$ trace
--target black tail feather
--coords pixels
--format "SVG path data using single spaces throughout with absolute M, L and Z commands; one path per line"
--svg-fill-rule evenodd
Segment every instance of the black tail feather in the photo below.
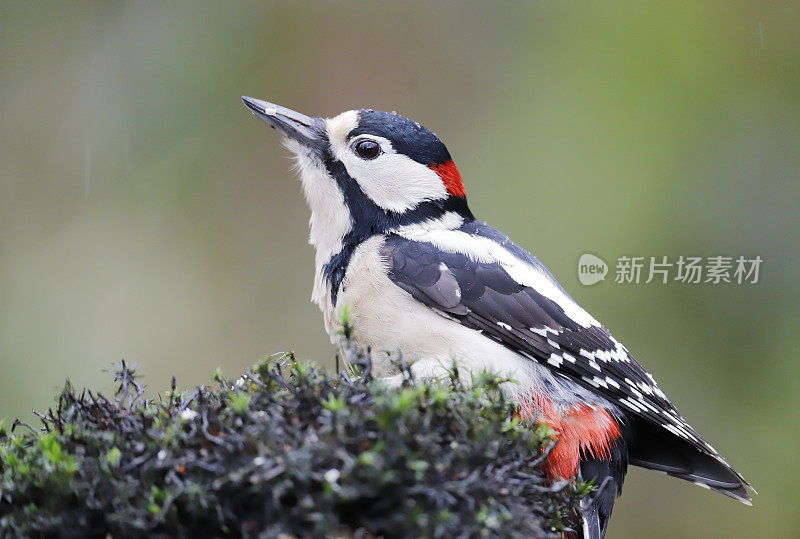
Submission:
M 630 463 L 641 467 L 664 472 L 671 476 L 686 480 L 733 498 L 751 506 L 751 499 L 748 489 L 753 490 L 746 480 L 722 459 L 701 451 L 691 444 L 650 422 L 642 419 L 634 419 L 632 427 L 635 435 L 630 446 Z
M 599 488 L 581 502 L 582 530 L 584 539 L 602 539 L 605 535 L 616 497 L 620 495 L 628 464 L 663 472 L 671 476 L 686 480 L 713 491 L 723 494 L 751 506 L 750 491 L 755 492 L 746 480 L 711 449 L 707 453 L 694 445 L 644 418 L 628 417 L 620 426 L 622 434 L 610 448 L 610 455 L 603 455 L 601 459 L 591 455 L 581 454 L 580 476 L 584 481 L 592 480 Z

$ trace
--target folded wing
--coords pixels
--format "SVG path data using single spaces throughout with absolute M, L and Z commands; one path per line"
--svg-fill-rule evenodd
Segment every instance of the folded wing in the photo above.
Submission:
M 631 447 L 631 463 L 658 470 L 705 486 L 745 502 L 749 501 L 746 481 L 727 464 L 721 456 L 688 425 L 651 376 L 605 328 L 597 323 L 571 299 L 538 261 L 491 227 L 480 224 L 470 232 L 472 236 L 501 242 L 502 256 L 492 256 L 493 249 L 470 253 L 463 248 L 469 242 L 460 242 L 458 251 L 434 236 L 428 242 L 390 234 L 381 252 L 389 266 L 389 276 L 393 282 L 419 301 L 466 326 L 480 331 L 486 336 L 532 360 L 548 367 L 557 375 L 573 381 L 611 401 L 629 416 L 636 436 Z M 544 283 L 544 293 L 522 282 Z

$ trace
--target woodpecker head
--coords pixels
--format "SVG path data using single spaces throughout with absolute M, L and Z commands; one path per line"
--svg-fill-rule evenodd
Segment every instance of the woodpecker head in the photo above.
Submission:
M 384 233 L 405 225 L 433 223 L 447 214 L 454 214 L 462 218 L 471 217 L 460 175 L 446 147 L 434 133 L 417 123 L 397 114 L 364 109 L 348 111 L 328 119 L 312 117 L 257 99 L 242 97 L 243 103 L 257 116 L 284 135 L 286 146 L 295 154 L 306 196 L 312 211 L 312 244 L 318 244 L 324 232 L 315 228 L 323 227 L 341 238 L 354 235 L 362 239 L 373 234 Z

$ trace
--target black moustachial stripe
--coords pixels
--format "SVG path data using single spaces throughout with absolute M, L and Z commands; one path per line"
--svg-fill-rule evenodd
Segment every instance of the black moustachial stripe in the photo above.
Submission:
M 402 213 L 384 210 L 365 194 L 358 183 L 350 177 L 344 165 L 328 153 L 324 159 L 327 170 L 337 183 L 351 215 L 360 217 L 353 220 L 353 228 L 343 238 L 341 250 L 333 256 L 324 266 L 323 273 L 330 285 L 332 304 L 336 305 L 339 288 L 344 277 L 354 250 L 364 241 L 377 234 L 384 234 L 399 227 L 441 217 L 448 212 L 456 212 L 468 219 L 473 218 L 465 199 L 457 197 L 423 202 L 416 207 Z

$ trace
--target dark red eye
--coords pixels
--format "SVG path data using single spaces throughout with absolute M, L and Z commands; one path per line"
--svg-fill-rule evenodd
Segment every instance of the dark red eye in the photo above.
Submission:
M 359 140 L 354 146 L 355 152 L 362 158 L 368 160 L 376 158 L 381 152 L 380 146 L 375 140 Z

